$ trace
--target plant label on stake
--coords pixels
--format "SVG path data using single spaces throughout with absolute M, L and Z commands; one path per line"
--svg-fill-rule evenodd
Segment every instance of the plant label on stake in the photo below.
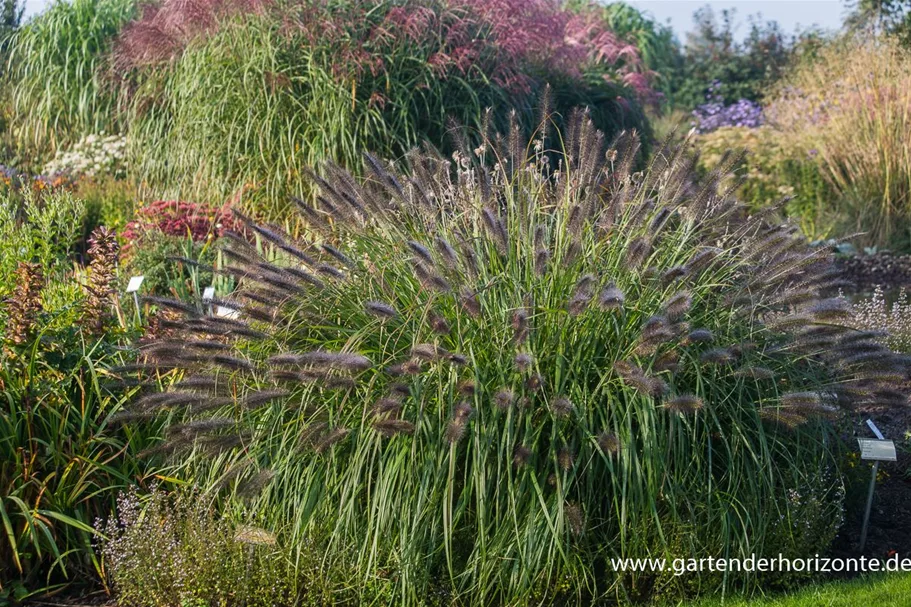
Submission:
M 897 454 L 895 445 L 892 440 L 866 439 L 860 438 L 858 441 L 861 452 L 861 459 L 875 461 L 897 461 Z
M 204 305 L 206 305 L 208 314 L 212 314 L 212 307 L 210 302 L 214 301 L 215 295 L 215 286 L 210 286 L 205 288 L 202 294 L 202 301 Z
M 885 438 L 872 420 L 867 420 L 867 425 L 877 438 L 873 439 L 858 438 L 862 460 L 868 460 L 874 462 L 862 527 L 859 549 L 863 553 L 866 541 L 876 480 L 880 461 L 896 461 L 897 457 L 894 442 Z
M 216 316 L 233 320 L 239 318 L 240 314 L 239 311 L 228 307 L 221 306 L 217 306 L 215 312 Z
M 140 306 L 138 298 L 138 292 L 144 280 L 144 275 L 132 276 L 126 288 L 126 293 L 132 293 L 136 309 L 137 316 L 141 324 Z

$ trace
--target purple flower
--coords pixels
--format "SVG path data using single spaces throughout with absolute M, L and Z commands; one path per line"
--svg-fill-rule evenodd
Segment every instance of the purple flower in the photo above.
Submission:
M 731 105 L 725 105 L 721 97 L 714 95 L 714 90 L 718 87 L 710 87 L 710 101 L 697 107 L 692 113 L 695 120 L 697 132 L 702 133 L 708 133 L 722 127 L 731 126 L 754 128 L 761 126 L 764 122 L 761 104 L 743 98 Z

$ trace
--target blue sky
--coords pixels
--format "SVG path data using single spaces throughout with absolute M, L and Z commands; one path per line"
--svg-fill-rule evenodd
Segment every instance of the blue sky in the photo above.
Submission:
M 844 0 L 678 0 L 626 0 L 640 10 L 648 12 L 659 21 L 663 23 L 669 19 L 674 30 L 684 42 L 684 33 L 692 29 L 692 14 L 698 9 L 707 4 L 717 13 L 724 9 L 736 9 L 736 21 L 741 23 L 738 34 L 745 35 L 748 30 L 747 17 L 760 12 L 764 20 L 777 20 L 786 33 L 792 33 L 797 28 L 815 25 L 827 29 L 838 29 L 846 12 Z
M 804 26 L 816 25 L 834 29 L 840 26 L 845 11 L 844 0 L 668 0 L 628 0 L 630 4 L 650 13 L 661 22 L 670 21 L 681 40 L 685 40 L 684 33 L 692 28 L 692 15 L 695 10 L 707 4 L 718 12 L 726 8 L 736 8 L 738 20 L 743 23 L 738 33 L 742 35 L 746 32 L 746 19 L 749 14 L 762 13 L 764 18 L 777 20 L 789 34 L 799 25 Z M 26 0 L 26 10 L 29 15 L 39 11 L 49 4 L 49 0 Z

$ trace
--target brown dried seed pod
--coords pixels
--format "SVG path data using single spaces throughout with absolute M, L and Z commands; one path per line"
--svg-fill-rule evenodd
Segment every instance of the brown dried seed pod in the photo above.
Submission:
M 414 425 L 404 420 L 396 419 L 377 419 L 373 421 L 373 428 L 379 433 L 385 437 L 389 438 L 399 434 L 412 434 L 414 431 Z
M 564 395 L 553 400 L 551 404 L 551 408 L 554 414 L 559 417 L 568 417 L 575 411 L 575 407 L 572 401 Z
M 534 363 L 534 359 L 532 355 L 528 353 L 519 353 L 515 356 L 514 361 L 516 368 L 520 371 L 525 371 L 531 368 Z
M 494 396 L 494 402 L 498 408 L 505 410 L 511 407 L 515 400 L 515 394 L 511 390 L 503 389 L 497 392 Z
M 523 445 L 517 445 L 513 452 L 513 462 L 516 467 L 521 467 L 527 464 L 530 460 L 532 456 L 532 451 Z
M 560 468 L 565 471 L 569 471 L 573 467 L 575 460 L 574 454 L 573 453 L 569 446 L 565 445 L 558 450 L 557 457 L 557 461 Z
M 600 434 L 597 438 L 598 445 L 604 454 L 611 455 L 619 452 L 621 448 L 621 443 L 618 437 L 613 433 L 605 431 Z
M 691 415 L 703 408 L 703 401 L 700 397 L 690 394 L 683 394 L 670 399 L 665 403 L 665 407 L 671 411 L 683 415 Z

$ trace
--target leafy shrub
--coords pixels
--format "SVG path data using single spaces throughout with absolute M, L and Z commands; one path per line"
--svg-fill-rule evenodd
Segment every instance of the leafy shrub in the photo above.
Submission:
M 268 606 L 293 604 L 295 573 L 287 556 L 276 544 L 276 536 L 264 530 L 247 526 L 235 527 L 214 515 L 210 507 L 196 494 L 188 492 L 172 498 L 159 490 L 154 491 L 143 501 L 135 490 L 118 497 L 116 516 L 107 521 L 100 531 L 105 538 L 101 546 L 110 580 L 120 605 L 142 607 L 174 607 L 188 605 L 227 605 Z
M 682 108 L 691 109 L 703 102 L 707 90 L 716 82 L 721 83 L 717 91 L 724 99 L 744 99 L 755 102 L 762 100 L 770 86 L 774 84 L 794 58 L 812 54 L 821 37 L 811 30 L 789 39 L 775 21 L 763 22 L 758 18 L 750 19 L 748 35 L 739 43 L 735 35 L 736 23 L 736 10 L 722 10 L 720 22 L 709 6 L 694 13 L 695 31 L 688 34 L 684 50 L 681 74 L 674 95 L 675 100 Z
M 20 599 L 70 581 L 87 581 L 100 566 L 91 547 L 93 521 L 108 511 L 117 492 L 141 478 L 144 466 L 129 454 L 131 448 L 143 449 L 145 434 L 112 426 L 112 417 L 124 397 L 113 397 L 104 382 L 105 368 L 123 361 L 120 338 L 126 336 L 112 309 L 117 309 L 113 294 L 116 283 L 117 246 L 112 234 L 100 229 L 91 241 L 89 266 L 74 273 L 68 269 L 68 254 L 73 236 L 72 224 L 59 224 L 84 213 L 68 193 L 57 192 L 29 202 L 25 218 L 10 210 L 9 198 L 0 199 L 3 258 L 2 278 L 5 300 L 0 317 L 0 523 L 0 599 Z
M 590 105 L 600 126 L 613 133 L 623 128 L 646 128 L 635 93 L 648 94 L 646 77 L 639 72 L 636 48 L 619 40 L 590 17 L 574 15 L 547 0 L 452 0 L 447 2 L 307 3 L 259 3 L 165 2 L 126 29 L 119 42 L 118 59 L 140 84 L 131 95 L 131 139 L 141 178 L 171 198 L 224 199 L 250 188 L 258 211 L 279 218 L 289 194 L 307 195 L 301 168 L 330 160 L 359 168 L 361 149 L 372 149 L 394 158 L 424 140 L 444 145 L 452 120 L 479 132 L 484 122 L 505 125 L 513 108 L 523 126 L 532 127 L 538 90 L 549 81 L 557 108 Z
M 66 262 L 78 243 L 80 232 L 73 227 L 84 224 L 86 212 L 84 205 L 65 192 L 59 191 L 46 195 L 30 190 L 22 190 L 0 189 L 0 263 L 0 299 L 6 298 L 16 283 L 15 275 L 20 261 L 37 263 L 41 268 L 53 268 Z M 17 183 L 20 178 L 15 171 L 11 171 L 10 183 Z
M 118 179 L 105 175 L 93 178 L 84 177 L 76 180 L 70 187 L 74 197 L 84 202 L 86 209 L 86 235 L 97 226 L 103 225 L 121 233 L 134 216 L 134 210 L 138 203 L 138 194 L 135 186 L 129 179 Z
M 742 181 L 737 191 L 738 196 L 756 210 L 782 205 L 787 216 L 799 224 L 803 233 L 814 239 L 830 238 L 840 225 L 832 213 L 831 200 L 834 195 L 811 154 L 789 145 L 786 135 L 770 124 L 758 127 L 736 126 L 721 126 L 711 132 L 697 135 L 694 141 L 700 153 L 699 166 L 707 173 L 726 160 L 732 160 L 732 154 L 746 153 L 737 165 L 736 178 Z
M 118 31 L 134 14 L 135 0 L 56 0 L 49 8 L 17 31 L 12 43 L 10 63 L 11 94 L 16 121 L 15 127 L 20 141 L 42 152 L 53 152 L 59 145 L 77 141 L 80 137 L 93 133 L 118 131 L 119 120 L 115 111 L 117 93 L 107 82 L 110 78 L 106 71 L 109 65 L 107 54 Z
M 744 216 L 732 200 L 690 180 L 687 154 L 660 153 L 646 174 L 630 172 L 636 142 L 625 136 L 607 151 L 590 122 L 579 118 L 565 134 L 565 154 L 556 159 L 543 135 L 526 146 L 519 132 L 457 154 L 451 163 L 436 155 L 410 154 L 410 173 L 391 172 L 369 156 L 370 179 L 360 182 L 338 168 L 320 186 L 320 209 L 300 205 L 314 242 L 302 242 L 241 216 L 257 243 L 233 234 L 222 255 L 241 288 L 221 305 L 238 311 L 238 318 L 200 316 L 191 303 L 161 300 L 156 303 L 189 316 L 168 326 L 173 333 L 144 349 L 148 362 L 131 377 L 141 379 L 175 366 L 185 370 L 171 391 L 149 394 L 130 405 L 140 417 L 164 410 L 187 411 L 189 418 L 172 427 L 159 452 L 170 453 L 205 490 L 238 497 L 299 553 L 322 553 L 321 571 L 338 589 L 337 597 L 383 591 L 391 602 L 518 604 L 672 587 L 676 580 L 647 573 L 608 572 L 607 557 L 690 557 L 763 553 L 810 555 L 824 549 L 838 522 L 839 496 L 828 426 L 815 418 L 869 399 L 894 399 L 879 372 L 900 362 L 868 334 L 843 328 L 848 302 L 817 297 L 832 278 L 824 251 L 807 248 L 791 229 Z M 816 509 L 796 509 L 791 490 L 818 496 Z M 813 533 L 790 533 L 782 526 L 805 520 Z

